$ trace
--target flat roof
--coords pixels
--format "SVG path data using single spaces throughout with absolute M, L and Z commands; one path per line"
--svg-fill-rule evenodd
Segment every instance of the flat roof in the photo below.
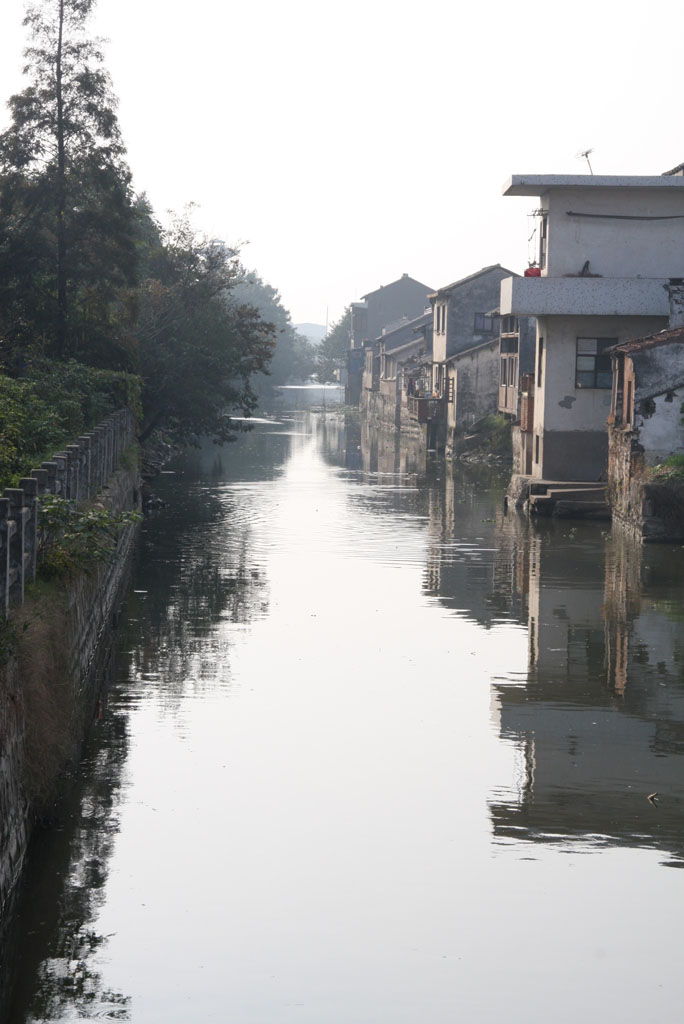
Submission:
M 623 188 L 665 190 L 684 189 L 684 176 L 664 175 L 641 176 L 599 175 L 565 175 L 523 174 L 521 175 L 512 175 L 505 183 L 502 190 L 504 195 L 519 196 L 540 196 L 553 189 L 600 188 Z

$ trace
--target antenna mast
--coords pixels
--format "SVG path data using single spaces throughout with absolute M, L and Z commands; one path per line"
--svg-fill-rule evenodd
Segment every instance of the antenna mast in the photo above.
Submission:
M 593 148 L 589 148 L 577 154 L 578 159 L 585 158 L 589 168 L 589 170 L 591 175 L 593 175 L 593 170 L 589 158 L 590 154 L 594 152 Z

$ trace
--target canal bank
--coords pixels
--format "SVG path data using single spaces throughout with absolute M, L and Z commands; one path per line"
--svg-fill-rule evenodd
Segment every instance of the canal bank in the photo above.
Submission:
M 14 1020 L 129 1019 L 137 1023 L 235 1018 L 248 1024 L 421 1022 L 482 1021 L 558 1021 L 673 1019 L 684 993 L 678 967 L 679 867 L 684 861 L 681 778 L 681 551 L 626 549 L 598 524 L 530 523 L 501 513 L 506 475 L 482 465 L 399 469 L 341 415 L 300 413 L 260 426 L 223 451 L 209 444 L 172 462 L 157 484 L 165 505 L 144 523 L 134 589 L 126 605 L 116 679 L 63 830 L 44 836 L 42 887 L 27 893 L 16 950 L 26 966 Z M 641 964 L 640 972 L 624 972 L 630 957 Z
M 3 911 L 21 872 L 31 834 L 38 823 L 49 819 L 66 777 L 78 763 L 83 738 L 96 711 L 99 691 L 108 673 L 114 648 L 117 614 L 128 584 L 137 524 L 128 518 L 117 533 L 114 549 L 106 560 L 89 559 L 80 569 L 36 580 L 36 569 L 50 538 L 46 527 L 38 524 L 38 504 L 42 494 L 80 504 L 90 501 L 109 516 L 110 530 L 120 515 L 140 509 L 140 482 L 136 456 L 131 452 L 132 418 L 124 412 L 115 414 L 94 431 L 21 482 L 20 488 L 5 492 L 1 551 L 6 598 L 10 603 L 8 619 L 3 620 L 0 677 L 0 720 L 3 726 L 0 753 L 0 907 Z M 93 532 L 93 544 L 108 544 Z M 63 536 L 74 526 L 62 526 Z

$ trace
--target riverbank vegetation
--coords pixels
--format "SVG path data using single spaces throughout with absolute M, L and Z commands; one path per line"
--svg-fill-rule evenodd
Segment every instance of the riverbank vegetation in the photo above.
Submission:
M 336 372 L 346 367 L 351 335 L 351 307 L 346 307 L 340 319 L 331 326 L 326 336 L 321 342 L 316 355 L 316 369 L 318 380 L 322 383 L 334 382 Z
M 676 453 L 666 458 L 656 465 L 651 468 L 650 473 L 651 479 L 660 483 L 667 482 L 684 483 L 684 454 Z
M 5 486 L 70 438 L 94 425 L 116 403 L 126 402 L 138 411 L 142 438 L 161 427 L 182 443 L 202 433 L 223 441 L 233 437 L 230 414 L 249 416 L 269 387 L 314 371 L 313 349 L 296 333 L 275 289 L 243 269 L 238 249 L 193 229 L 190 208 L 165 226 L 158 221 L 145 195 L 135 194 L 117 116 L 117 103 L 103 59 L 101 42 L 88 36 L 88 19 L 97 0 L 42 0 L 29 4 L 24 22 L 30 38 L 25 57 L 26 88 L 9 100 L 10 125 L 0 136 L 0 485 Z
M 490 414 L 475 424 L 470 432 L 463 436 L 458 447 L 457 455 L 465 460 L 470 458 L 479 461 L 489 460 L 510 461 L 512 457 L 510 422 L 502 414 Z

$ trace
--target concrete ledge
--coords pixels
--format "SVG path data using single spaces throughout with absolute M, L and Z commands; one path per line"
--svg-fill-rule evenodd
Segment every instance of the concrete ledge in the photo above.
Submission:
M 599 278 L 563 277 L 516 278 L 510 277 L 501 282 L 500 311 L 502 316 L 511 315 L 544 316 L 548 315 L 653 316 L 667 317 L 669 313 L 669 302 L 665 289 L 666 279 Z

